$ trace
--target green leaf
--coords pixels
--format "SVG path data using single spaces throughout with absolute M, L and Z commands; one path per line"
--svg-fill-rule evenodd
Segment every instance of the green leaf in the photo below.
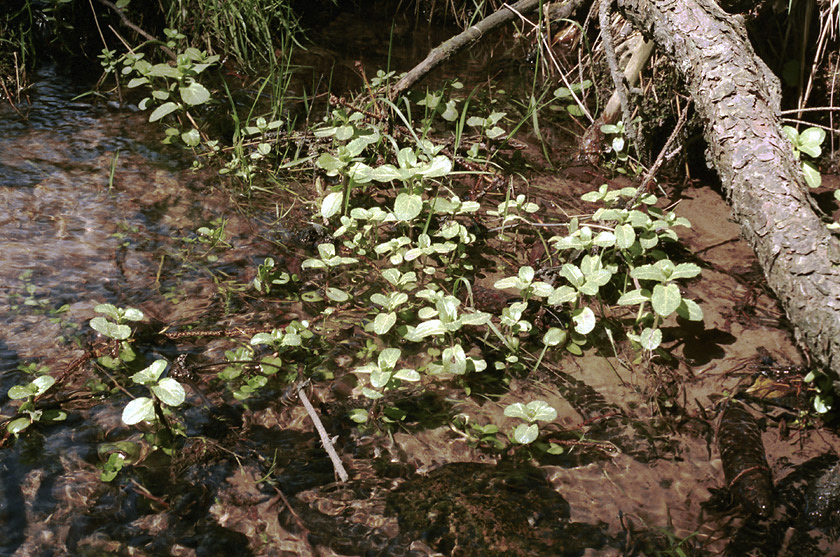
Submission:
M 144 421 L 155 422 L 155 415 L 153 402 L 151 398 L 145 397 L 140 397 L 129 402 L 124 409 L 122 415 L 122 421 L 128 425 L 133 425 Z
M 55 380 L 52 376 L 48 375 L 42 375 L 37 378 L 30 383 L 36 389 L 35 396 L 39 396 L 45 392 L 51 387 L 55 384 Z
M 94 317 L 90 322 L 90 326 L 99 333 L 107 337 L 117 340 L 123 340 L 128 339 L 131 335 L 131 330 L 129 326 L 125 325 L 118 325 L 100 316 L 101 317 Z
M 544 401 L 536 400 L 528 403 L 525 408 L 528 418 L 527 418 L 529 422 L 542 421 L 552 421 L 557 418 L 557 413 L 555 409 Z
M 332 287 L 325 288 L 325 295 L 331 300 L 340 303 L 345 302 L 351 298 L 350 294 L 340 289 Z
M 660 329 L 645 328 L 640 335 L 640 343 L 644 349 L 651 351 L 659 347 L 662 340 L 662 333 Z
M 180 105 L 176 103 L 170 101 L 161 105 L 155 109 L 152 113 L 149 118 L 149 122 L 154 122 L 159 120 L 171 113 L 179 109 Z
M 415 382 L 421 379 L 420 374 L 416 370 L 404 368 L 394 373 L 394 377 L 398 379 L 411 382 Z
M 662 269 L 654 265 L 646 264 L 632 269 L 630 274 L 632 278 L 635 278 L 641 280 L 648 280 L 663 281 L 667 279 L 662 270 Z
M 512 288 L 518 288 L 519 284 L 519 279 L 516 277 L 507 277 L 494 282 L 493 288 L 501 290 Z
M 100 304 L 94 307 L 94 311 L 98 313 L 102 313 L 109 317 L 115 321 L 119 321 L 122 316 L 121 312 L 112 304 Z
M 390 380 L 392 373 L 391 371 L 383 371 L 378 369 L 371 372 L 370 377 L 371 384 L 374 388 L 379 389 L 385 387 Z
M 536 440 L 540 431 L 536 424 L 519 424 L 514 431 L 513 435 L 515 442 L 522 444 L 529 444 Z
M 558 305 L 564 303 L 571 303 L 576 301 L 578 297 L 578 293 L 574 288 L 564 285 L 555 289 L 548 298 L 547 303 L 550 305 Z
M 21 417 L 11 421 L 7 426 L 7 430 L 9 434 L 17 435 L 29 427 L 32 423 L 29 417 Z
M 401 349 L 390 347 L 382 350 L 378 357 L 378 364 L 379 368 L 385 370 L 385 369 L 390 370 L 394 368 L 401 355 Z
M 650 292 L 645 289 L 635 289 L 625 293 L 617 301 L 618 305 L 640 305 L 650 300 Z
M 444 334 L 447 330 L 439 318 L 420 323 L 414 330 L 414 338 L 419 340 L 428 336 Z
M 465 313 L 460 316 L 460 322 L 464 325 L 470 325 L 479 326 L 487 324 L 490 320 L 492 316 L 489 313 L 477 311 L 472 313 Z
M 197 82 L 193 82 L 188 86 L 179 88 L 179 92 L 182 99 L 187 105 L 193 106 L 205 103 L 209 100 L 211 96 L 209 91 L 201 84 Z
M 802 169 L 806 182 L 809 187 L 814 188 L 820 187 L 821 183 L 821 175 L 819 171 L 814 164 L 808 161 L 802 161 Z
M 335 175 L 338 171 L 344 167 L 346 163 L 329 153 L 323 152 L 318 158 L 315 164 L 326 171 L 328 175 Z
M 678 286 L 675 284 L 668 284 L 666 285 L 658 284 L 654 286 L 651 297 L 651 305 L 656 313 L 663 317 L 667 317 L 679 307 L 682 300 Z
M 146 368 L 132 375 L 131 378 L 135 383 L 139 384 L 148 385 L 156 383 L 168 364 L 167 360 L 159 359 Z
M 14 400 L 20 400 L 28 398 L 35 395 L 37 391 L 37 387 L 36 387 L 31 383 L 24 385 L 14 385 L 9 389 L 8 394 L 9 399 Z
M 517 418 L 528 420 L 528 415 L 526 411 L 524 403 L 514 403 L 506 407 L 504 411 L 504 415 L 508 417 Z
M 180 137 L 184 144 L 190 147 L 195 147 L 199 145 L 201 140 L 200 134 L 198 130 L 193 128 L 187 132 L 182 133 Z
M 446 176 L 452 171 L 452 162 L 446 156 L 438 155 L 427 165 L 421 168 L 417 173 L 427 178 L 434 178 Z
M 395 180 L 406 180 L 409 178 L 408 173 L 389 164 L 384 164 L 374 169 L 371 173 L 371 178 L 376 181 L 381 182 L 389 182 Z
M 822 128 L 810 127 L 803 131 L 799 136 L 799 150 L 814 158 L 819 157 L 821 153 L 820 145 L 822 144 L 826 136 L 826 132 Z
M 160 401 L 169 406 L 176 407 L 182 404 L 185 399 L 185 392 L 183 386 L 175 379 L 168 377 L 161 380 L 157 385 L 153 385 L 150 390 L 157 396 Z
M 575 265 L 567 263 L 561 267 L 561 275 L 569 281 L 574 286 L 578 288 L 584 284 L 585 278 L 580 269 Z
M 572 320 L 574 325 L 575 331 L 582 335 L 586 335 L 594 329 L 596 322 L 596 318 L 593 311 L 588 306 L 574 311 L 572 315 Z
M 676 265 L 669 278 L 669 280 L 675 280 L 688 278 L 692 278 L 699 275 L 701 273 L 701 269 L 698 265 L 691 263 L 683 263 Z
M 565 342 L 567 337 L 567 333 L 562 329 L 555 327 L 551 327 L 546 333 L 543 338 L 543 343 L 547 346 L 556 346 Z
M 133 308 L 126 308 L 123 313 L 123 318 L 126 320 L 135 322 L 140 321 L 144 318 L 143 312 L 137 309 Z
M 616 226 L 615 230 L 616 242 L 616 246 L 620 249 L 629 249 L 634 243 L 636 239 L 636 235 L 635 230 L 632 225 L 626 223 Z
M 144 84 L 149 83 L 149 79 L 145 77 L 135 77 L 129 81 L 127 87 L 130 88 L 134 88 Z
M 362 408 L 357 408 L 348 412 L 348 416 L 350 420 L 356 423 L 362 424 L 368 422 L 368 411 Z
M 692 321 L 703 321 L 703 314 L 702 310 L 698 304 L 692 300 L 687 299 L 683 299 L 680 305 L 676 310 L 679 316 Z
M 417 217 L 422 210 L 423 204 L 423 200 L 421 196 L 412 194 L 400 193 L 395 200 L 394 209 L 394 213 L 399 221 L 410 221 Z
M 373 332 L 379 335 L 384 335 L 393 327 L 396 322 L 396 315 L 393 311 L 389 313 L 381 313 L 376 316 L 373 323 Z

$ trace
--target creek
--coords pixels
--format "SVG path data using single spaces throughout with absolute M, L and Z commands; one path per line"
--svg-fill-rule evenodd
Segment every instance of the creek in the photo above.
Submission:
M 745 390 L 762 372 L 803 363 L 785 321 L 717 191 L 705 184 L 664 186 L 694 227 L 679 234 L 704 273 L 685 287 L 706 313 L 703 324 L 673 323 L 665 336 L 676 363 L 653 366 L 623 365 L 615 357 L 590 350 L 581 357 L 557 356 L 532 376 L 515 378 L 507 390 L 487 398 L 465 396 L 458 385 L 443 384 L 421 393 L 409 391 L 394 402 L 420 416 L 386 434 L 355 428 L 346 411 L 366 402 L 338 391 L 360 347 L 352 332 L 325 357 L 336 380 L 313 388 L 321 415 L 352 475 L 348 483 L 339 483 L 303 408 L 276 386 L 243 405 L 207 373 L 197 379 L 206 401 L 190 390 L 182 410 L 189 436 L 174 456 L 153 451 L 143 433 L 119 420 L 128 395 L 104 396 L 113 386 L 108 377 L 85 368 L 64 378 L 66 421 L 32 428 L 0 449 L 0 555 L 598 555 L 655 554 L 681 547 L 689 554 L 715 554 L 767 524 L 730 509 L 712 512 L 701 506 L 725 480 L 713 433 L 720 395 Z M 248 200 L 223 189 L 212 170 L 194 171 L 184 152 L 159 146 L 159 128 L 147 123 L 147 114 L 85 96 L 93 81 L 56 66 L 44 66 L 36 73 L 24 122 L 7 104 L 0 111 L 0 414 L 13 416 L 19 403 L 7 398 L 10 387 L 29 380 L 20 367 L 35 362 L 58 376 L 79 358 L 94 336 L 88 325 L 98 303 L 141 308 L 151 329 L 270 327 L 307 314 L 299 304 L 261 300 L 249 285 L 259 264 L 302 226 L 278 219 L 289 198 L 277 198 L 278 210 L 247 208 Z M 552 436 L 566 451 L 533 459 L 481 450 L 453 421 L 459 416 L 479 416 L 511 429 L 503 407 L 538 397 L 558 410 Z M 787 409 L 757 404 L 769 466 L 777 482 L 816 456 L 837 453 L 838 437 L 820 426 L 784 432 L 779 425 L 799 417 Z M 568 162 L 569 139 L 552 147 L 563 168 L 534 171 L 516 186 L 543 205 L 571 213 L 586 211 L 579 197 L 607 179 L 600 171 Z M 337 43 L 327 51 L 338 68 L 352 68 L 355 56 L 372 65 L 385 59 L 385 47 L 370 53 L 370 22 L 352 18 L 336 20 L 323 33 L 358 38 L 359 43 Z M 144 359 L 188 354 L 202 361 L 217 361 L 234 345 L 221 338 L 137 343 Z M 407 68 L 449 32 L 408 26 L 403 39 L 409 50 L 392 52 L 394 67 Z M 101 463 L 126 440 L 143 453 L 112 482 L 100 481 Z M 496 61 L 487 53 L 460 58 L 444 72 L 477 75 L 501 64 L 518 80 L 517 67 Z M 797 536 L 811 528 L 836 534 L 834 521 L 807 523 L 770 516 Z M 829 491 L 820 519 L 837 512 L 836 478 L 819 476 Z M 209 245 L 196 230 L 223 227 L 228 248 Z M 537 153 L 536 138 L 524 131 L 519 139 Z M 336 79 L 349 88 L 353 72 Z M 803 502 L 788 506 L 801 514 Z M 779 492 L 791 494 L 790 481 Z

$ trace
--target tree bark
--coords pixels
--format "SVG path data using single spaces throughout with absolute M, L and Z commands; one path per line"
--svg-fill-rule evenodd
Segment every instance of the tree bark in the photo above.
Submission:
M 754 250 L 771 288 L 775 291 L 795 329 L 797 339 L 818 363 L 840 374 L 840 244 L 826 229 L 808 193 L 799 164 L 781 130 L 779 81 L 753 51 L 740 19 L 729 16 L 710 0 L 616 0 L 619 10 L 669 57 L 683 76 L 704 125 L 704 133 L 708 144 L 707 163 L 718 171 L 729 203 L 745 237 Z

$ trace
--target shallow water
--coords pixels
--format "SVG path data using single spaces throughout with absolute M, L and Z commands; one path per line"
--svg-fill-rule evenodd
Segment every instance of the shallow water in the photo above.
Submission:
M 119 420 L 127 395 L 66 403 L 67 422 L 35 429 L 0 450 L 0 532 L 0 554 L 282 555 L 287 554 L 509 554 L 620 555 L 665 550 L 663 528 L 680 539 L 691 536 L 698 554 L 721 552 L 742 521 L 737 511 L 715 517 L 699 507 L 724 480 L 713 436 L 716 397 L 752 382 L 759 346 L 767 347 L 778 363 L 801 363 L 793 340 L 722 200 L 710 187 L 670 188 L 679 211 L 695 225 L 679 233 L 704 267 L 702 278 L 687 285 L 687 293 L 702 305 L 706 318 L 702 327 L 673 324 L 668 344 L 680 363 L 667 368 L 626 365 L 591 351 L 581 358 L 549 357 L 539 374 L 515 380 L 500 396 L 465 398 L 456 385 L 398 402 L 426 417 L 384 436 L 358 430 L 346 419 L 346 410 L 365 401 L 341 398 L 324 385 L 315 386 L 319 409 L 352 476 L 348 484 L 338 484 L 303 409 L 273 391 L 256 398 L 246 409 L 207 376 L 200 381 L 214 409 L 190 391 L 183 413 L 190 437 L 173 459 L 151 451 L 148 438 Z M 160 325 L 218 327 L 275 325 L 289 307 L 257 300 L 244 288 L 262 257 L 276 254 L 277 225 L 243 217 L 210 173 L 193 173 L 184 153 L 157 148 L 158 130 L 130 110 L 73 98 L 88 87 L 47 67 L 37 75 L 25 123 L 8 106 L 0 106 L 0 410 L 10 416 L 16 411 L 6 392 L 26 376 L 17 367 L 35 360 L 58 373 L 82 353 L 72 339 L 91 336 L 87 324 L 97 302 L 140 307 Z M 502 414 L 508 404 L 540 397 L 559 411 L 550 435 L 566 448 L 565 454 L 533 460 L 506 455 L 496 467 L 497 454 L 477 449 L 462 431 L 450 426 L 455 416 L 494 421 L 506 431 L 514 424 Z M 777 480 L 814 455 L 837 452 L 837 437 L 825 428 L 783 435 L 773 415 L 762 424 L 769 463 Z M 602 183 L 593 169 L 570 167 L 516 185 L 547 206 L 585 213 L 578 196 Z M 100 452 L 129 440 L 152 455 L 110 484 L 99 481 Z M 232 345 L 224 340 L 142 343 L 143 356 L 190 354 L 212 360 Z M 195 243 L 195 229 L 223 217 L 232 248 L 210 253 Z M 352 359 L 357 347 L 351 339 L 324 359 Z M 70 376 L 67 389 L 84 386 L 88 371 Z M 357 58 L 367 55 L 355 42 L 340 47 Z M 338 378 L 350 366 L 330 363 Z M 562 211 L 548 212 L 545 219 L 563 220 Z M 528 524 L 541 539 L 526 539 Z M 529 499 L 528 485 L 542 497 Z

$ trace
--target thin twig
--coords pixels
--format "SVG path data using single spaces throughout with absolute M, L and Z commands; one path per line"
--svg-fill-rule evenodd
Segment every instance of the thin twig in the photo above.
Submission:
M 655 162 L 646 173 L 643 177 L 633 197 L 629 201 L 627 205 L 629 207 L 633 205 L 644 192 L 649 190 L 649 185 L 658 171 L 665 159 L 668 151 L 685 124 L 687 120 L 687 115 L 692 102 L 690 98 L 681 114 L 675 127 L 671 133 L 665 144 L 660 151 Z
M 116 12 L 124 24 L 131 29 L 148 40 L 158 43 L 161 49 L 174 60 L 177 60 L 177 56 L 170 48 L 163 44 L 161 44 L 161 41 L 144 30 L 129 20 L 122 10 L 108 0 L 96 0 L 101 4 Z
M 298 388 L 297 393 L 307 412 L 312 420 L 319 435 L 323 446 L 327 453 L 341 482 L 345 482 L 350 478 L 342 463 L 325 428 L 305 393 L 304 386 Z

